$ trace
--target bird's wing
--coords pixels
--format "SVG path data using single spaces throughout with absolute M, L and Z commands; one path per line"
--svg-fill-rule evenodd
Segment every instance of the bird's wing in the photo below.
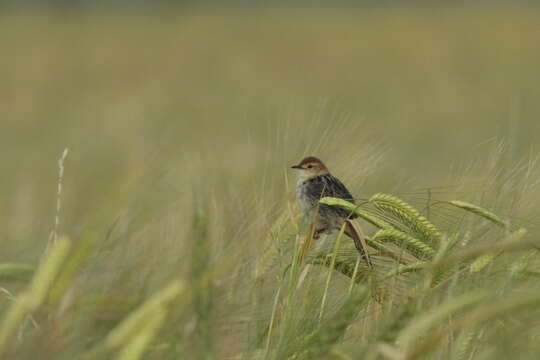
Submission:
M 309 187 L 310 191 L 310 195 L 318 200 L 321 198 L 329 196 L 343 199 L 355 203 L 352 195 L 341 181 L 335 177 L 329 174 L 318 176 L 312 178 L 308 180 L 310 182 Z
M 318 203 L 318 200 L 324 197 L 334 197 L 344 199 L 350 202 L 354 203 L 353 197 L 343 183 L 338 179 L 330 174 L 326 174 L 310 179 L 309 190 L 310 188 L 309 195 L 314 203 Z M 333 212 L 342 217 L 356 218 L 358 215 L 351 214 L 345 210 L 322 204 L 319 206 L 323 212 Z
M 326 180 L 328 184 L 327 188 L 330 194 L 324 196 L 330 196 L 347 200 L 348 201 L 354 203 L 354 198 L 344 184 L 337 178 L 331 175 L 329 175 Z

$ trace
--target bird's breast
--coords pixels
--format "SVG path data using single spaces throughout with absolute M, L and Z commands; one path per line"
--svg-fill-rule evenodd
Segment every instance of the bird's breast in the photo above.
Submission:
M 301 211 L 307 216 L 314 207 L 315 206 L 315 202 L 312 196 L 310 196 L 310 188 L 309 190 L 310 181 L 308 180 L 301 179 L 297 182 L 296 191 L 296 197 Z

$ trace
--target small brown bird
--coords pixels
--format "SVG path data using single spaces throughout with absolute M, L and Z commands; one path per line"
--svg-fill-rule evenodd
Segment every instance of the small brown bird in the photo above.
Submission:
M 351 220 L 357 218 L 357 214 L 351 214 L 345 210 L 335 207 L 323 204 L 319 204 L 319 200 L 324 197 L 334 197 L 344 199 L 350 202 L 354 203 L 353 197 L 344 184 L 330 173 L 322 161 L 315 157 L 311 156 L 305 158 L 297 165 L 291 167 L 300 171 L 296 187 L 296 197 L 301 210 L 314 227 L 314 233 L 313 238 L 317 239 L 321 233 L 331 234 L 335 229 L 339 230 L 345 221 L 345 234 L 353 240 L 357 249 L 364 259 L 369 267 L 373 267 L 372 266 L 361 231 L 356 229 Z

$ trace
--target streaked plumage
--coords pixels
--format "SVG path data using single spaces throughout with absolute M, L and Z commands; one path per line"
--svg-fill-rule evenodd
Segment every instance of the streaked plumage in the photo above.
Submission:
M 300 170 L 296 188 L 296 196 L 301 210 L 307 218 L 314 226 L 314 238 L 318 238 L 321 233 L 325 233 L 330 234 L 341 227 L 345 221 L 346 224 L 345 233 L 354 240 L 355 245 L 358 250 L 363 256 L 369 266 L 371 267 L 371 263 L 368 255 L 365 249 L 365 244 L 362 233 L 354 227 L 351 220 L 358 216 L 350 213 L 342 209 L 323 204 L 318 204 L 320 199 L 327 196 L 341 198 L 354 203 L 354 198 L 343 183 L 331 174 L 321 160 L 315 157 L 311 156 L 303 159 L 298 165 L 291 167 Z
M 354 199 L 346 187 L 340 180 L 328 173 L 312 177 L 297 183 L 297 199 L 299 202 L 302 212 L 308 217 L 317 205 L 320 199 L 327 196 L 345 199 L 353 203 L 354 203 Z M 319 206 L 319 213 L 348 218 L 357 218 L 356 214 L 350 214 L 345 210 L 327 205 L 321 204 Z

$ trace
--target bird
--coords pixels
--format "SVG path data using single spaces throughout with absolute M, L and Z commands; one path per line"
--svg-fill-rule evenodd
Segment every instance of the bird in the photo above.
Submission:
M 348 201 L 354 203 L 354 198 L 344 184 L 337 178 L 331 174 L 326 166 L 319 158 L 313 156 L 309 156 L 302 159 L 298 164 L 290 167 L 299 171 L 296 187 L 296 198 L 300 208 L 305 217 L 310 221 L 313 227 L 313 238 L 318 239 L 322 233 L 330 234 L 339 229 L 345 224 L 345 234 L 353 240 L 356 248 L 370 268 L 372 268 L 372 264 L 368 254 L 363 234 L 360 229 L 354 226 L 352 220 L 359 216 L 339 208 L 319 203 L 319 200 L 324 197 L 331 197 L 340 198 Z

